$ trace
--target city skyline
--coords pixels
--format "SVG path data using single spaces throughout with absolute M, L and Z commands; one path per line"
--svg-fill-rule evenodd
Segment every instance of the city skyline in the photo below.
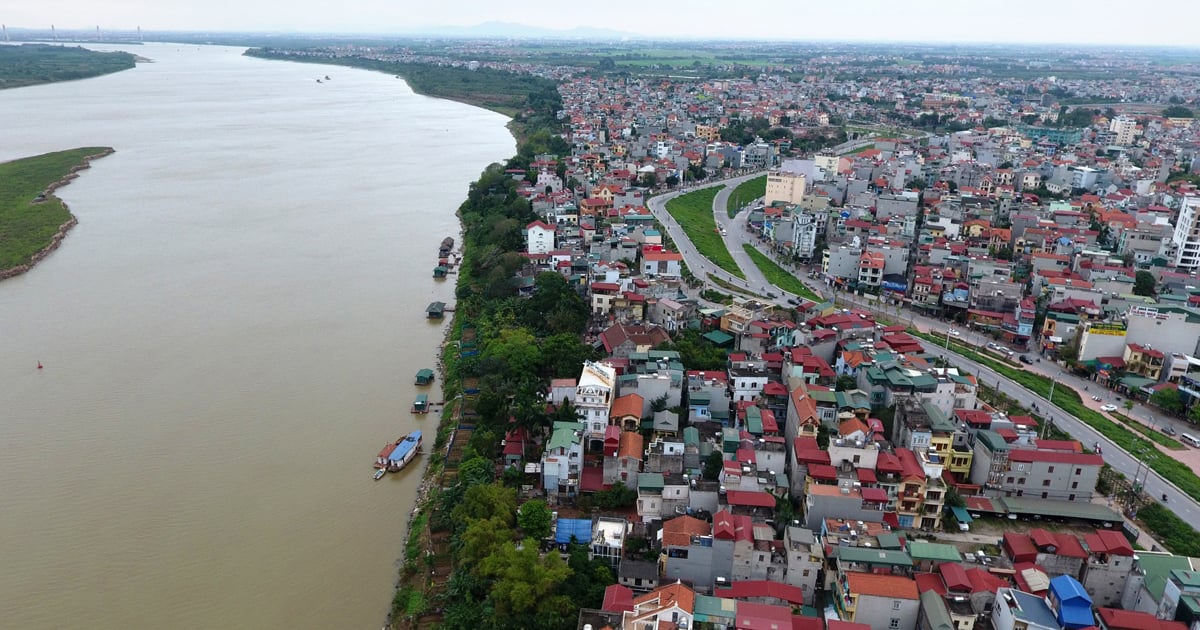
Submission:
M 508 7 L 475 0 L 415 8 L 386 0 L 351 0 L 333 5 L 312 0 L 294 0 L 283 13 L 267 0 L 217 0 L 200 4 L 191 0 L 115 0 L 100 4 L 75 0 L 47 0 L 10 9 L 3 17 L 8 27 L 71 30 L 92 29 L 162 31 L 206 31 L 394 35 L 417 34 L 498 22 L 565 31 L 578 28 L 620 32 L 644 38 L 943 43 L 1092 44 L 1127 46 L 1196 46 L 1187 29 L 1164 30 L 1156 19 L 1124 20 L 1080 1 L 1045 3 L 1028 0 L 981 0 L 971 3 L 949 3 L 938 0 L 912 0 L 903 4 L 873 0 L 846 4 L 796 5 L 778 0 L 752 0 L 738 4 L 736 10 L 668 5 L 648 5 L 621 0 L 600 6 L 570 6 L 540 0 L 522 2 L 519 13 Z M 1200 18 L 1200 4 L 1169 2 L 1161 10 L 1183 25 Z

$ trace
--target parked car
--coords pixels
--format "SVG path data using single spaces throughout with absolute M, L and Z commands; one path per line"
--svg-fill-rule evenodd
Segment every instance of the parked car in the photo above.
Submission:
M 1026 355 L 1020 355 L 1019 359 L 1023 363 L 1027 364 L 1031 364 L 1034 362 Z
M 1100 407 L 1101 410 L 1107 412 L 1112 412 L 1117 410 L 1117 406 L 1110 404 L 1105 404 Z
M 790 298 L 786 301 L 790 304 L 794 306 L 797 306 L 801 303 L 795 298 Z
M 1162 432 L 1167 435 L 1173 436 L 1177 434 L 1177 432 L 1172 426 L 1168 425 L 1164 425 L 1161 429 Z
M 1097 395 L 1094 395 L 1091 397 L 1093 401 L 1101 401 L 1102 399 L 1101 397 Z

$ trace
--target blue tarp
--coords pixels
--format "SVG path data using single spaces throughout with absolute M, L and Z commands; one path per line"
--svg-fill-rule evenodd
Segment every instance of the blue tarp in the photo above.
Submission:
M 564 519 L 560 518 L 557 522 L 557 526 L 555 536 L 555 542 L 559 544 L 566 544 L 571 542 L 573 536 L 577 542 L 584 544 L 590 544 L 591 540 L 592 522 L 590 519 Z

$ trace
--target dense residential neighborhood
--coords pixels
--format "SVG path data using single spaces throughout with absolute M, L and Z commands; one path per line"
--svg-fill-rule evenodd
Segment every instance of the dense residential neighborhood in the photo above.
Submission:
M 844 78 L 833 65 L 686 78 L 493 61 L 477 66 L 559 80 L 561 133 L 510 160 L 487 190 L 508 190 L 528 204 L 516 261 L 488 271 L 491 282 L 512 284 L 517 298 L 533 304 L 561 288 L 581 300 L 589 356 L 541 383 L 535 411 L 514 402 L 491 473 L 517 494 L 522 530 L 544 559 L 599 563 L 612 573 L 599 598 L 578 612 L 578 629 L 721 628 L 1183 628 L 1200 626 L 1200 559 L 1173 554 L 1134 523 L 1140 509 L 1167 508 L 1143 491 L 1150 464 L 1121 476 L 1107 462 L 1100 442 L 1066 434 L 1046 408 L 1022 404 L 1008 392 L 1024 383 L 988 381 L 953 357 L 960 351 L 1019 372 L 1042 365 L 1074 378 L 1053 383 L 1091 398 L 1097 411 L 1144 409 L 1173 421 L 1125 417 L 1126 425 L 1185 451 L 1200 440 L 1172 428 L 1179 420 L 1200 418 L 1200 225 L 1200 125 L 1194 125 L 1195 79 L 1150 71 L 1138 80 L 964 77 L 971 63 Z M 721 267 L 675 204 L 712 185 L 725 189 L 712 198 L 714 247 L 740 256 L 743 243 L 800 284 L 777 284 L 762 266 Z M 526 507 L 549 512 L 548 528 L 526 526 Z M 464 418 L 455 431 L 469 436 L 473 426 Z M 739 184 L 761 182 L 753 195 Z

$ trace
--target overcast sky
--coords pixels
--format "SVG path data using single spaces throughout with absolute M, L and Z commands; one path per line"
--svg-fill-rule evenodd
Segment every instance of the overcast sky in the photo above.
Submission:
M 198 30 L 397 34 L 435 26 L 467 26 L 494 20 L 560 29 L 584 25 L 660 37 L 753 38 L 808 40 L 1085 43 L 1200 46 L 1194 26 L 1200 22 L 1200 0 L 1187 0 L 1113 5 L 1097 0 L 843 0 L 820 2 L 797 0 L 762 0 L 658 2 L 623 0 L 580 2 L 565 0 L 520 0 L 513 2 L 481 0 L 155 0 L 13 0 L 0 16 L 9 27 L 91 29 Z

